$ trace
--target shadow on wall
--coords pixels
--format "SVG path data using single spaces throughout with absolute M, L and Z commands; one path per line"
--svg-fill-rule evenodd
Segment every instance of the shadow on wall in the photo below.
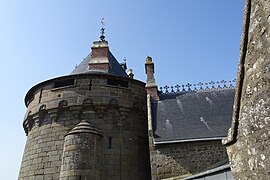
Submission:
M 225 163 L 223 162 L 228 162 L 228 158 L 226 152 L 225 147 L 223 147 L 220 140 L 216 141 L 203 141 L 180 143 L 171 144 L 155 145 L 155 158 L 157 169 L 157 174 L 158 178 L 166 178 L 185 175 L 194 174 L 213 168 L 218 164 Z

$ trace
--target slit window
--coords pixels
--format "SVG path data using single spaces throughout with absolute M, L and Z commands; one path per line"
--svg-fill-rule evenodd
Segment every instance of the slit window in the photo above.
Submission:
M 111 149 L 112 147 L 112 137 L 108 137 L 108 144 L 109 142 L 108 146 L 109 144 L 108 148 Z

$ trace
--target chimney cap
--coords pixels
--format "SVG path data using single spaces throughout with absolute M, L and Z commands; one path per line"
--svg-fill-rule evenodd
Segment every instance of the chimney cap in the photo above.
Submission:
M 147 56 L 146 60 L 146 64 L 152 64 L 153 63 L 152 58 L 153 57 Z
M 108 47 L 108 41 L 94 41 L 92 47 L 93 48 L 97 48 Z

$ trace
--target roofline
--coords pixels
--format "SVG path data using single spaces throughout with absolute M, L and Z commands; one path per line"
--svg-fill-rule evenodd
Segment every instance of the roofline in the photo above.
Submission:
M 24 100 L 26 108 L 27 106 L 27 102 L 28 96 L 32 93 L 33 93 L 39 88 L 42 86 L 46 85 L 54 81 L 68 78 L 85 77 L 95 76 L 104 77 L 111 77 L 115 78 L 126 79 L 126 80 L 135 82 L 141 84 L 145 86 L 145 82 L 139 81 L 141 80 L 132 79 L 128 77 L 124 77 L 111 74 L 107 73 L 83 73 L 79 74 L 74 74 L 61 76 L 49 79 L 41 82 L 35 85 L 28 90 L 26 94 Z
M 221 171 L 222 170 L 229 168 L 230 168 L 230 164 L 227 164 L 220 166 L 206 171 L 190 176 L 183 178 L 176 179 L 179 180 L 188 180 L 200 177 L 206 175 Z
M 154 141 L 155 146 L 156 145 L 167 144 L 179 143 L 190 142 L 205 141 L 216 140 L 221 140 L 227 136 L 222 136 L 224 137 L 216 137 L 208 138 L 192 139 L 186 139 L 180 140 L 164 141 L 159 141 L 161 142 Z

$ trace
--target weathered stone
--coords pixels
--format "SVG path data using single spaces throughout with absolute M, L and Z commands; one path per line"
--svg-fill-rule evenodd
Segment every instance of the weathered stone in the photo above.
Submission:
M 229 132 L 227 139 L 224 140 L 224 144 L 226 144 L 231 166 L 235 179 L 268 179 L 270 175 L 270 167 L 269 158 L 270 154 L 269 147 L 270 142 L 269 138 L 270 122 L 270 100 L 269 96 L 270 82 L 270 30 L 270 2 L 267 0 L 246 0 L 245 14 L 240 55 L 240 62 L 239 66 L 237 87 L 234 106 L 233 121 L 231 129 Z
M 59 179 L 61 170 L 61 161 L 63 171 L 61 179 L 67 179 L 67 174 L 73 174 L 71 179 L 77 179 L 85 177 L 95 179 L 99 177 L 102 179 L 119 179 L 120 175 L 124 179 L 150 179 L 150 160 L 148 150 L 148 143 L 146 113 L 146 101 L 145 84 L 134 79 L 126 78 L 130 86 L 126 88 L 115 86 L 107 86 L 106 76 L 102 75 L 82 75 L 76 78 L 76 86 L 52 90 L 54 79 L 50 80 L 43 84 L 37 85 L 37 89 L 42 88 L 47 97 L 41 97 L 41 104 L 34 100 L 40 96 L 40 91 L 36 91 L 38 95 L 28 104 L 27 114 L 24 123 L 24 127 L 28 135 L 20 171 L 19 179 L 30 179 L 35 177 L 35 173 L 43 173 L 45 179 Z M 80 148 L 79 144 L 84 144 L 82 140 L 67 136 L 65 141 L 65 135 L 80 122 L 82 118 L 87 119 L 102 133 L 103 137 L 100 141 L 100 147 L 95 146 L 89 141 L 89 147 L 96 147 L 96 151 L 101 152 L 98 156 L 100 166 L 99 170 L 94 166 L 95 158 L 85 155 L 83 149 L 80 150 L 81 156 L 74 156 Z M 30 125 L 32 119 L 39 121 L 39 109 L 41 105 L 46 105 L 46 113 L 42 121 L 36 125 Z M 69 158 L 85 158 L 89 160 L 89 163 L 75 164 L 79 161 Z M 89 80 L 90 76 L 92 80 L 92 89 L 89 91 Z M 66 100 L 65 106 L 59 107 L 59 102 L 64 102 L 61 100 Z M 134 103 L 139 104 L 139 108 L 132 109 Z M 112 103 L 111 99 L 117 99 L 118 105 Z M 64 164 L 73 161 L 74 166 Z M 109 97 L 114 92 L 115 96 Z M 95 94 L 92 97 L 91 93 Z
M 154 179 L 160 179 L 173 177 L 186 175 L 193 174 L 207 170 L 212 167 L 216 164 L 226 161 L 227 157 L 225 147 L 223 147 L 220 140 L 215 141 L 197 142 L 191 142 L 171 144 L 170 145 L 166 144 L 156 145 L 151 148 L 151 153 L 152 177 Z

